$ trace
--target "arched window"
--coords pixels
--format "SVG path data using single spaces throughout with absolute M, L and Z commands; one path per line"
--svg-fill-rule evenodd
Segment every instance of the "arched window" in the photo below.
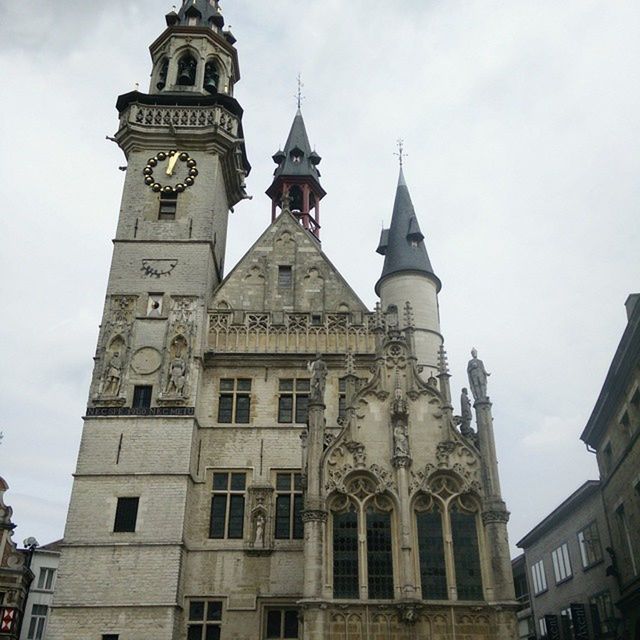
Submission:
M 219 78 L 219 74 L 217 64 L 213 61 L 208 61 L 205 66 L 204 81 L 204 89 L 209 93 L 214 94 L 218 92 Z
M 166 85 L 169 63 L 168 59 L 165 58 L 160 64 L 159 68 L 158 77 L 158 81 L 156 85 L 157 89 L 160 90 L 164 89 Z
M 177 84 L 181 86 L 192 86 L 195 84 L 196 76 L 197 62 L 191 53 L 186 53 L 178 60 L 178 73 Z
M 303 193 L 301 188 L 297 185 L 293 185 L 289 190 L 290 203 L 290 207 L 291 211 L 302 211 L 303 207 Z

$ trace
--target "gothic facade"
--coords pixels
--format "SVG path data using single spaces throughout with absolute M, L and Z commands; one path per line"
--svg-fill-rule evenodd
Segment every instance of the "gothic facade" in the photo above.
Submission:
M 469 365 L 470 396 L 464 390 L 460 415 L 454 415 L 437 299 L 441 284 L 431 265 L 407 185 L 401 170 L 390 229 L 383 231 L 378 249 L 385 266 L 375 287 L 381 302 L 368 310 L 320 248 L 320 156 L 311 147 L 299 109 L 284 149 L 276 151 L 274 180 L 268 191 L 273 221 L 229 274 L 223 277 L 228 212 L 245 198 L 244 181 L 250 169 L 245 152 L 241 109 L 232 93 L 239 76 L 235 37 L 226 29 L 215 0 L 190 0 L 167 16 L 167 30 L 150 46 L 153 65 L 150 93 L 132 92 L 118 98 L 120 122 L 115 138 L 127 157 L 128 167 L 88 406 L 65 533 L 58 583 L 48 635 L 51 640 L 154 640 L 359 639 L 509 640 L 515 637 L 515 602 L 507 536 L 508 511 L 501 497 L 486 371 L 475 351 Z

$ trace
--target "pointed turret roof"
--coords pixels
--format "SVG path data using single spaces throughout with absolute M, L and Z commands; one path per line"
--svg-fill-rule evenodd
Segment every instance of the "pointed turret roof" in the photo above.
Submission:
M 406 182 L 403 171 L 401 166 L 390 228 L 383 229 L 377 252 L 385 256 L 383 271 L 375 287 L 376 293 L 379 293 L 379 287 L 382 281 L 393 274 L 405 272 L 422 273 L 435 281 L 439 292 L 441 285 L 440 280 L 435 274 L 430 262 L 424 240 Z
M 218 7 L 218 0 L 211 2 L 208 0 L 183 0 L 182 5 L 178 12 L 172 11 L 166 17 L 169 26 L 183 25 L 184 26 L 189 24 L 189 18 L 196 18 L 196 26 L 215 27 L 222 28 L 224 25 L 224 19 Z
M 286 176 L 294 176 L 298 177 L 309 176 L 319 181 L 320 173 L 316 166 L 321 162 L 321 157 L 311 148 L 304 121 L 300 108 L 298 108 L 286 143 L 283 151 L 279 150 L 273 157 L 278 166 L 274 173 L 275 177 Z

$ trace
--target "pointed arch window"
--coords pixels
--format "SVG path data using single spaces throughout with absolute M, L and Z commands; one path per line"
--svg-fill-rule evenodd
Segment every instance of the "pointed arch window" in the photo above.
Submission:
M 213 60 L 209 60 L 205 65 L 204 82 L 204 88 L 208 93 L 213 94 L 218 93 L 219 83 L 219 77 L 220 77 L 217 64 Z
M 197 65 L 197 62 L 194 56 L 190 53 L 186 53 L 181 56 L 178 62 L 178 73 L 177 84 L 181 86 L 191 86 L 195 85 Z
M 334 514 L 333 521 L 333 565 L 334 587 L 334 597 L 342 599 L 357 599 L 359 595 L 358 531 L 358 516 L 352 504 L 348 512 Z
M 447 580 L 443 531 L 442 513 L 434 504 L 428 511 L 417 511 L 417 524 L 420 571 L 423 599 L 432 600 L 447 600 Z
M 169 64 L 169 60 L 165 57 L 161 62 L 159 66 L 158 79 L 156 86 L 159 91 L 165 88 L 168 72 Z

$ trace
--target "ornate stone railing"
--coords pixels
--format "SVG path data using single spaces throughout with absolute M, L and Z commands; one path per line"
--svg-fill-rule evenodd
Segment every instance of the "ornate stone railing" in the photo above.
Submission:
M 375 353 L 375 340 L 373 316 L 368 314 L 363 317 L 362 324 L 352 324 L 346 314 L 327 314 L 321 324 L 313 324 L 305 314 L 292 314 L 286 318 L 283 324 L 272 323 L 270 314 L 245 314 L 244 322 L 240 324 L 233 323 L 234 313 L 209 313 L 208 347 L 215 352 L 222 353 L 242 352 L 247 353 L 342 353 L 349 351 L 356 353 Z
M 218 126 L 235 136 L 238 131 L 238 122 L 236 117 L 221 107 L 199 106 L 176 106 L 142 105 L 136 104 L 131 107 L 128 119 L 133 124 L 152 127 L 171 126 L 178 128 L 196 128 Z

